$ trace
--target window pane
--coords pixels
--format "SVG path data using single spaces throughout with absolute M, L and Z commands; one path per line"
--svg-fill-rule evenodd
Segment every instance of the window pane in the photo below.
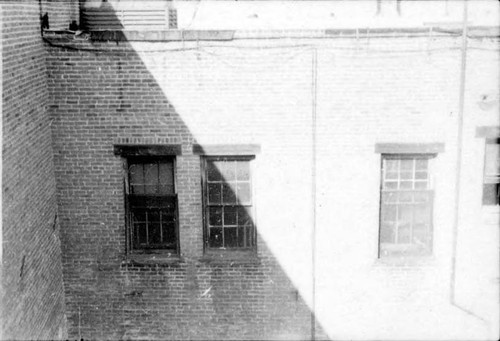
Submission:
M 392 181 L 390 182 L 388 181 L 384 183 L 384 188 L 389 189 L 397 189 L 397 187 L 398 183 L 396 182 L 392 182 Z
M 226 206 L 225 208 L 224 206 L 224 226 L 231 225 L 236 225 L 237 223 L 237 207 Z
M 486 143 L 485 168 L 485 175 L 490 176 L 496 176 L 500 175 L 500 144 Z
M 394 222 L 396 221 L 396 217 L 397 211 L 396 205 L 383 205 L 382 210 L 382 218 L 384 222 L 388 222 L 390 221 Z
M 403 171 L 412 171 L 413 169 L 413 159 L 403 159 L 401 160 L 400 161 L 400 170 Z
M 483 184 L 483 205 L 499 205 L 500 188 L 500 184 L 496 183 L 491 183 L 487 184 Z
M 245 234 L 246 242 L 246 246 L 249 247 L 254 246 L 255 244 L 255 233 L 254 226 L 252 225 L 246 227 L 246 236 Z
M 211 227 L 209 230 L 209 247 L 222 247 L 223 243 L 222 242 L 222 228 L 215 228 Z
M 237 179 L 237 180 L 242 181 L 247 181 L 250 179 L 250 175 L 249 162 L 247 161 L 238 161 L 236 165 Z
M 385 162 L 386 170 L 387 172 L 392 171 L 398 171 L 399 167 L 399 160 L 393 159 L 386 159 Z
M 131 164 L 129 167 L 129 178 L 131 190 L 132 195 L 133 194 L 143 194 L 144 192 L 144 186 L 143 188 L 144 181 L 144 177 L 142 164 Z
M 425 189 L 427 188 L 427 184 L 429 184 L 425 181 L 416 181 L 415 184 L 415 189 Z
M 149 244 L 160 244 L 161 242 L 161 230 L 160 223 L 158 222 L 153 222 L 149 224 L 148 223 L 149 241 L 148 239 Z
M 412 189 L 413 187 L 413 182 L 411 181 L 401 181 L 400 184 L 400 188 L 403 189 Z
M 222 226 L 222 207 L 210 207 L 209 210 L 209 225 L 212 226 Z
M 169 163 L 163 162 L 159 164 L 159 171 L 160 193 L 163 194 L 173 194 L 174 192 L 174 182 L 173 163 Z
M 132 213 L 132 220 L 135 222 L 146 222 L 146 220 L 145 211 L 141 210 L 134 210 Z
M 427 179 L 427 175 L 428 173 L 424 171 L 417 171 L 415 175 L 415 178 L 418 179 Z
M 234 191 L 229 184 L 225 183 L 221 186 L 223 186 L 223 203 L 228 204 L 237 204 L 236 195 Z
M 400 173 L 400 178 L 403 179 L 413 179 L 413 173 L 411 172 L 405 171 Z
M 222 196 L 221 195 L 221 187 L 222 185 L 218 183 L 214 183 L 216 184 L 209 184 L 208 187 L 208 202 L 212 204 L 220 204 Z
M 238 201 L 242 204 L 250 204 L 251 202 L 250 184 L 248 183 L 238 183 L 237 185 L 237 189 Z
M 411 230 L 410 229 L 411 225 L 409 224 L 405 224 L 403 225 L 399 225 L 398 232 L 398 244 L 409 244 L 411 240 L 410 239 L 411 235 L 410 237 Z
M 157 185 L 158 183 L 158 165 L 155 163 L 148 163 L 144 165 L 144 169 L 145 183 L 149 185 Z
M 228 227 L 224 227 L 224 241 L 225 247 L 236 247 L 238 246 L 237 229 L 238 228 Z
M 220 173 L 218 169 L 218 164 L 221 162 L 215 162 L 207 161 L 207 177 L 208 181 L 221 181 L 222 179 L 221 173 Z
M 380 237 L 380 242 L 385 243 L 394 243 L 394 225 L 393 223 L 383 222 L 381 226 Z
M 416 159 L 416 170 L 423 170 L 423 171 L 427 170 L 428 166 L 428 159 Z
M 252 225 L 252 220 L 248 213 L 247 209 L 244 207 L 238 207 L 238 225 L 244 225 L 242 226 Z
M 166 245 L 170 248 L 175 248 L 176 246 L 177 238 L 175 230 L 175 222 L 171 221 L 167 223 L 162 223 L 163 235 L 163 239 L 161 242 Z
M 238 247 L 246 247 L 247 245 L 245 244 L 246 238 L 245 231 L 245 227 L 241 226 L 238 226 Z M 248 246 L 250 246 L 249 244 Z
M 146 224 L 144 223 L 140 223 L 138 224 L 134 224 L 134 238 L 136 247 L 147 244 L 146 229 Z
M 392 172 L 392 171 L 390 172 L 386 172 L 385 177 L 387 179 L 397 179 L 398 177 L 398 173 L 396 172 Z
M 217 165 L 222 177 L 222 180 L 227 182 L 228 181 L 232 181 L 236 179 L 236 162 L 234 161 L 219 161 L 221 162 L 217 162 Z

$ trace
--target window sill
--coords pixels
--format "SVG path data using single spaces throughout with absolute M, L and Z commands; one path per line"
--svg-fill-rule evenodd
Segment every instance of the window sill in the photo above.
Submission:
M 377 258 L 374 263 L 375 266 L 386 267 L 414 267 L 431 266 L 435 264 L 435 257 L 432 255 L 426 255 L 418 256 L 412 255 L 414 256 L 388 256 L 381 258 Z
M 149 254 L 141 253 L 130 253 L 126 256 L 125 263 L 131 265 L 173 265 L 185 262 L 184 261 L 183 258 L 176 254 L 166 253 L 153 253 Z
M 213 264 L 234 265 L 249 264 L 260 264 L 260 260 L 257 254 L 256 250 L 236 250 L 208 249 L 210 250 L 205 250 L 205 254 L 200 258 L 200 262 L 208 263 Z

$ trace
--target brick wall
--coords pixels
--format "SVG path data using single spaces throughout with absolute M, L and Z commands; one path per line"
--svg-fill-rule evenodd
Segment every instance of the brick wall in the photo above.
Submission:
M 435 318 L 445 311 L 439 307 L 447 303 L 452 232 L 459 69 L 460 65 L 459 40 L 447 37 L 295 40 L 291 47 L 281 47 L 274 41 L 147 43 L 69 41 L 55 37 L 49 50 L 48 64 L 51 117 L 53 122 L 55 168 L 60 207 L 65 282 L 70 336 L 90 338 L 238 338 L 309 337 L 311 296 L 311 231 L 312 107 L 317 104 L 317 186 L 316 311 L 320 324 L 331 337 L 352 338 L 403 335 L 410 322 L 412 328 L 432 338 L 432 331 L 454 333 L 458 319 L 444 322 Z M 127 142 L 135 144 L 182 144 L 182 155 L 177 156 L 181 261 L 142 263 L 126 256 L 122 159 L 113 154 L 113 144 Z M 435 196 L 432 258 L 386 262 L 377 259 L 378 241 L 380 174 L 380 154 L 375 153 L 376 142 L 411 143 L 444 143 L 445 149 L 433 162 Z M 254 182 L 258 236 L 257 259 L 206 262 L 203 256 L 200 157 L 192 153 L 192 144 L 259 144 L 262 152 L 255 156 Z M 318 50 L 316 103 L 313 95 L 313 46 Z M 484 72 L 471 75 L 471 84 L 488 78 L 485 88 L 495 83 Z M 493 124 L 498 118 L 491 114 L 479 120 Z M 471 64 L 480 63 L 481 55 L 471 55 Z M 474 103 L 476 94 L 468 93 L 467 102 Z M 477 114 L 471 109 L 469 118 Z
M 57 215 L 55 184 L 50 125 L 46 108 L 48 92 L 46 84 L 45 51 L 40 34 L 38 2 L 16 2 L 2 5 L 1 19 L 2 31 L 2 117 L 3 121 L 2 196 L 3 215 L 2 304 L 1 327 L 3 331 L 2 339 L 57 339 L 65 336 L 64 296 L 60 255 L 59 225 Z

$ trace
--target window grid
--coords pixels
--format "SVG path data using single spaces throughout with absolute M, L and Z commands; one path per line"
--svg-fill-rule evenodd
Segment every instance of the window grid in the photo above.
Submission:
M 130 246 L 133 251 L 162 249 L 177 250 L 177 197 L 175 193 L 174 158 L 162 158 L 143 157 L 128 159 L 128 186 L 127 205 L 129 212 L 128 218 L 130 225 Z
M 380 228 L 380 239 L 379 256 L 384 256 L 392 254 L 421 254 L 430 253 L 432 241 L 432 224 L 431 220 L 432 214 L 433 192 L 431 188 L 431 182 L 429 168 L 429 157 L 424 155 L 420 156 L 396 155 L 384 155 L 382 163 L 381 209 Z
M 246 157 L 211 157 L 205 159 L 205 221 L 207 229 L 206 244 L 208 248 L 231 249 L 243 249 L 255 247 L 255 231 L 252 218 L 252 202 L 250 158 Z

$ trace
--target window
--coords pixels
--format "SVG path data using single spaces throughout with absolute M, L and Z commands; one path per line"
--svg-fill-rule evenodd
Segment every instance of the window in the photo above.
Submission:
M 128 178 L 127 185 L 127 202 L 129 230 L 129 243 L 131 251 L 154 252 L 154 250 L 166 250 L 177 253 L 178 247 L 177 200 L 175 185 L 175 159 L 171 157 L 150 157 L 131 157 L 127 159 Z
M 496 206 L 500 205 L 500 139 L 486 139 L 484 172 L 483 195 L 483 205 Z
M 391 256 L 422 255 L 430 254 L 432 250 L 432 222 L 433 192 L 430 174 L 430 160 L 434 154 L 422 154 L 418 155 L 406 154 L 382 154 L 382 160 L 381 203 L 379 249 L 379 257 Z
M 255 247 L 255 230 L 252 216 L 253 212 L 252 194 L 251 163 L 252 157 L 231 157 L 226 156 L 222 157 L 204 157 L 203 162 L 204 218 L 205 226 L 205 247 L 209 249 L 250 249 Z

